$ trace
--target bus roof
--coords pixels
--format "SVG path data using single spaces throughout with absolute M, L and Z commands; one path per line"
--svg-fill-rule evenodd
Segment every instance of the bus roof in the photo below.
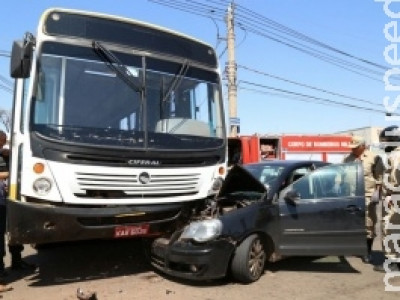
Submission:
M 162 53 L 216 68 L 218 67 L 218 60 L 214 48 L 208 44 L 189 36 L 161 27 L 136 20 L 93 12 L 69 9 L 57 8 L 52 8 L 46 10 L 42 15 L 39 23 L 38 34 L 39 40 L 42 35 L 60 37 L 77 38 L 126 46 L 146 51 Z
M 42 14 L 40 20 L 40 27 L 43 27 L 45 21 L 48 16 L 52 13 L 57 12 L 61 12 L 75 14 L 90 16 L 99 18 L 108 19 L 120 22 L 132 24 L 150 28 L 158 31 L 162 31 L 167 33 L 187 39 L 194 41 L 192 42 L 200 43 L 204 45 L 212 48 L 211 45 L 203 41 L 177 31 L 163 27 L 153 24 L 125 17 L 114 15 L 96 12 L 80 10 L 72 9 L 60 8 L 56 7 L 54 8 L 50 8 L 45 10 Z

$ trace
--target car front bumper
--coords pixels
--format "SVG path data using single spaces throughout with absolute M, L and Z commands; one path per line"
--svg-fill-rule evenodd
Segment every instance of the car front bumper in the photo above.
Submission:
M 151 262 L 154 267 L 162 272 L 172 276 L 184 279 L 197 280 L 204 280 L 215 279 L 225 277 L 227 272 L 232 254 L 234 250 L 234 244 L 225 240 L 218 240 L 200 244 L 195 244 L 188 241 L 180 241 L 170 242 L 170 240 L 163 238 L 158 238 L 153 243 L 151 247 Z

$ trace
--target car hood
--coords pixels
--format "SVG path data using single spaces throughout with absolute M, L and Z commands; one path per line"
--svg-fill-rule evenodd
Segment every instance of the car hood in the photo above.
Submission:
M 245 169 L 239 165 L 234 165 L 230 170 L 227 175 L 223 184 L 222 185 L 218 194 L 218 198 L 227 196 L 232 193 L 239 192 L 254 192 L 264 194 L 268 191 L 265 186 Z

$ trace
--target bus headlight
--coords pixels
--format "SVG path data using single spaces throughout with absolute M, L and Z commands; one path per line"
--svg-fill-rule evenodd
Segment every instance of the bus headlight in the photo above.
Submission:
M 33 184 L 33 189 L 39 196 L 43 196 L 49 193 L 50 189 L 51 191 L 52 184 L 50 180 L 46 178 L 38 178 L 40 179 L 36 179 Z
M 197 242 L 205 242 L 214 239 L 220 235 L 222 231 L 222 222 L 218 219 L 210 219 L 212 220 L 207 220 L 196 222 L 190 223 L 184 230 L 181 236 L 181 239 L 192 239 Z

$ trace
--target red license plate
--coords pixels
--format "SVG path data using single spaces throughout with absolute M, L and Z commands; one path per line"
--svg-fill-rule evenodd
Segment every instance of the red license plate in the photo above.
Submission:
M 123 238 L 135 236 L 140 236 L 147 235 L 149 232 L 149 224 L 142 224 L 142 225 L 122 226 L 115 227 L 114 234 L 114 238 Z

